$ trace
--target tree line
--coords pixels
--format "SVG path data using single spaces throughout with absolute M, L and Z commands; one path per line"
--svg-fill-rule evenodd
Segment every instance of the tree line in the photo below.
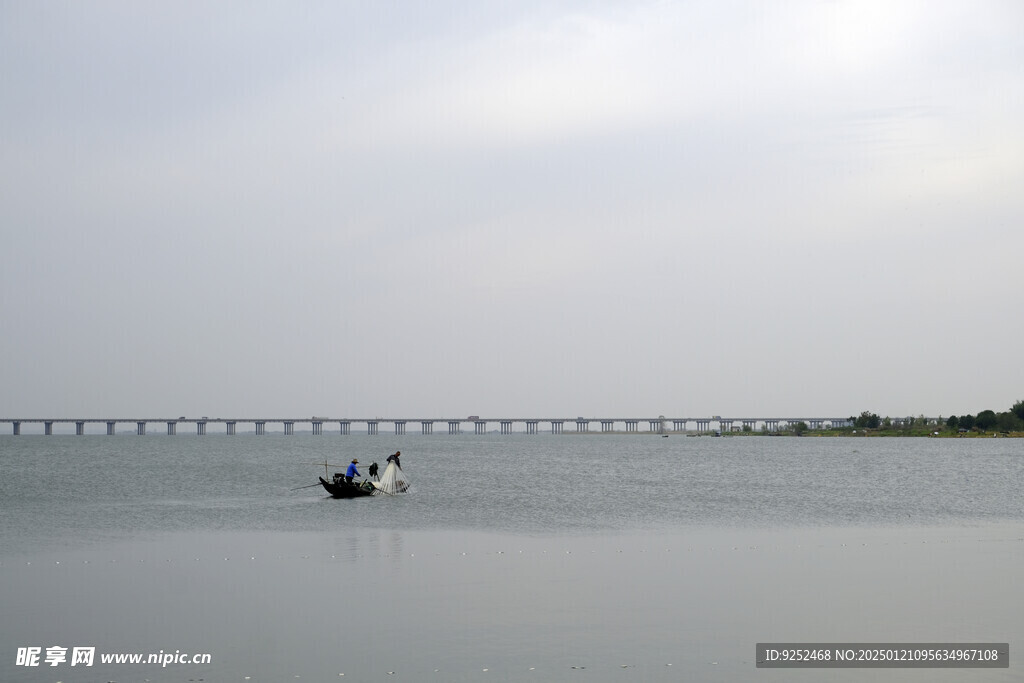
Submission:
M 952 415 L 944 422 L 949 429 L 966 431 L 977 430 L 983 432 L 991 431 L 1004 432 L 1024 431 L 1024 400 L 1019 400 L 1008 410 L 1004 412 L 996 412 L 992 410 L 984 410 L 974 415 L 969 414 L 958 416 Z M 876 414 L 869 411 L 863 411 L 859 416 L 850 418 L 855 428 L 870 429 L 888 428 L 892 426 L 891 418 L 881 418 Z M 924 418 L 901 418 L 902 422 L 901 426 L 912 427 L 914 423 Z

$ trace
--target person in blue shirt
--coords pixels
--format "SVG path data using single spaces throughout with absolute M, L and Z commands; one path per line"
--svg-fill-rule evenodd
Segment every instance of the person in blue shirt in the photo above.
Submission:
M 361 476 L 357 468 L 358 461 L 357 459 L 353 459 L 347 469 L 345 479 L 347 483 L 351 484 L 354 476 Z

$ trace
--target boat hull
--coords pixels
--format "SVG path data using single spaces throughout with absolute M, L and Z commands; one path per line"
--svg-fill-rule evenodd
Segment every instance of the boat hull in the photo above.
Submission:
M 365 489 L 356 485 L 345 483 L 336 484 L 328 481 L 321 477 L 318 478 L 323 487 L 329 494 L 335 498 L 353 498 L 373 495 L 373 489 Z

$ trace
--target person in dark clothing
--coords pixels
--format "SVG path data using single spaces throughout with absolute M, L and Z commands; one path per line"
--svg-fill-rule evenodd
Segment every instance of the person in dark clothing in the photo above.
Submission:
M 396 453 L 391 455 L 387 457 L 387 462 L 394 462 L 399 469 L 401 469 L 400 459 L 400 455 L 401 455 L 400 451 L 396 451 Z
M 375 461 L 368 467 L 368 473 L 370 477 L 376 480 L 378 477 L 378 465 Z

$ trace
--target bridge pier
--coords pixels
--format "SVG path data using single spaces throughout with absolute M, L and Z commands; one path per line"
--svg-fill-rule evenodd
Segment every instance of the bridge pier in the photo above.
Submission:
M 137 435 L 142 436 L 146 434 L 146 421 L 137 421 Z
M 176 434 L 176 421 L 169 421 L 166 423 L 167 431 L 167 435 L 172 436 Z M 108 423 L 108 432 L 109 434 L 113 423 Z
M 340 435 L 350 435 L 351 431 L 351 423 L 348 421 L 339 421 Z
M 394 424 L 395 435 L 405 435 L 406 431 L 406 421 L 395 421 Z
M 504 420 L 500 422 L 500 433 L 504 435 L 512 434 L 512 421 Z
M 294 435 L 294 422 L 290 421 L 284 421 L 284 435 Z
M 460 421 L 448 421 L 448 431 L 449 435 L 458 435 L 460 432 Z
M 236 421 L 227 421 L 226 424 L 226 435 L 236 435 Z
M 14 423 L 13 421 L 13 435 L 18 436 L 16 435 L 20 435 L 21 431 L 21 424 L 19 421 L 15 421 Z
M 474 428 L 475 434 L 486 434 L 486 421 L 474 421 Z
M 314 421 L 312 425 L 313 435 L 322 435 L 323 423 L 322 421 Z
M 257 435 L 264 435 L 265 431 L 266 421 L 255 421 L 255 430 Z
M 756 420 L 742 420 L 742 424 L 744 428 L 749 428 L 750 432 L 754 430 L 756 426 Z
M 710 419 L 696 419 L 697 427 L 697 432 L 706 432 L 710 430 Z
M 659 433 L 663 431 L 663 422 L 660 420 L 649 420 L 649 431 Z
M 429 435 L 433 433 L 433 421 L 421 421 L 421 434 L 425 435 Z
M 376 436 L 378 433 L 378 427 L 379 423 L 376 421 L 367 421 L 367 431 L 368 435 L 372 436 Z
M 686 431 L 688 420 L 673 420 L 673 431 Z
M 775 419 L 768 419 L 764 421 L 763 431 L 775 432 L 779 431 L 779 420 Z
M 76 435 L 80 436 L 84 434 L 84 421 L 76 421 L 75 425 L 76 427 Z
M 563 421 L 551 421 L 551 434 L 563 434 L 564 423 Z
M 577 433 L 589 432 L 589 421 L 577 419 L 575 423 Z
M 720 430 L 724 433 L 732 431 L 733 420 L 719 420 Z
M 601 420 L 601 432 L 614 432 L 614 421 L 606 420 Z
M 197 431 L 197 435 L 201 436 L 206 434 L 207 423 L 204 421 L 197 421 L 196 423 Z
M 625 428 L 626 432 L 636 432 L 638 429 L 638 420 L 625 420 Z
M 538 421 L 532 421 L 528 420 L 526 423 L 526 433 L 529 434 L 534 434 L 534 435 L 538 433 Z
M 52 421 L 44 421 L 44 435 L 52 435 L 53 423 Z

